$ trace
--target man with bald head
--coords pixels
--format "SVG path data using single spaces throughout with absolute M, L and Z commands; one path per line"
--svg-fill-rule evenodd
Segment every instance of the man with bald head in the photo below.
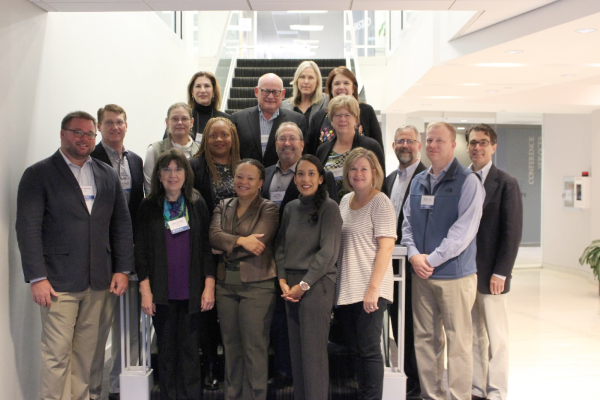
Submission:
M 296 123 L 304 134 L 307 128 L 305 119 L 302 114 L 281 108 L 282 101 L 285 97 L 285 91 L 281 78 L 275 74 L 269 73 L 259 78 L 258 83 L 254 90 L 255 96 L 258 101 L 258 105 L 234 113 L 231 118 L 237 129 L 239 138 L 241 158 L 253 158 L 262 162 L 266 167 L 276 164 L 278 160 L 275 143 L 275 133 L 281 124 L 288 121 Z

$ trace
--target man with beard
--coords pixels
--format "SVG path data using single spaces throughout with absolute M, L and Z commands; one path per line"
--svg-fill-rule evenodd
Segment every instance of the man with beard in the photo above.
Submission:
M 397 244 L 401 244 L 402 232 L 401 228 L 404 217 L 402 209 L 409 193 L 409 188 L 414 176 L 426 169 L 425 165 L 420 160 L 421 141 L 418 129 L 410 124 L 397 129 L 392 145 L 399 162 L 399 167 L 386 178 L 386 193 L 394 205 L 398 219 L 397 226 Z M 420 398 L 420 387 L 414 347 L 414 341 L 412 308 L 411 273 L 404 273 L 406 281 L 405 290 L 405 306 L 404 365 L 406 374 L 408 378 L 407 385 L 407 399 Z M 394 302 L 389 305 L 389 313 L 392 323 L 392 329 L 397 343 L 398 339 L 398 309 L 399 303 L 398 292 L 394 290 Z M 399 265 L 398 260 L 393 260 L 394 274 L 398 274 Z

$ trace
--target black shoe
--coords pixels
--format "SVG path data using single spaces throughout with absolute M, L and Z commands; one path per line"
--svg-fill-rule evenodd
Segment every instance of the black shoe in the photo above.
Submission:
M 108 398 L 110 400 L 120 400 L 120 393 L 116 392 L 118 393 L 109 393 Z
M 217 376 L 214 370 L 214 368 L 209 368 L 204 378 L 203 383 L 204 388 L 208 390 L 217 390 L 219 387 Z
M 267 383 L 277 389 L 281 389 L 293 385 L 293 378 L 284 373 L 279 372 L 275 372 L 272 378 Z

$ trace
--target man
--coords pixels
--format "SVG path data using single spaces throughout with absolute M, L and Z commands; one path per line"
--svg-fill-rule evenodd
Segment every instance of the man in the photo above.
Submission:
M 417 128 L 411 125 L 397 128 L 392 146 L 399 162 L 398 169 L 391 173 L 386 179 L 386 193 L 394 205 L 397 218 L 397 244 L 401 244 L 402 234 L 402 224 L 404 219 L 403 208 L 408 196 L 410 186 L 415 176 L 426 169 L 425 165 L 420 161 L 421 141 Z M 417 365 L 414 348 L 413 320 L 411 294 L 411 272 L 405 274 L 405 320 L 404 343 L 404 366 L 407 377 L 407 398 L 420 398 L 420 388 Z M 394 290 L 394 302 L 388 306 L 391 320 L 393 333 L 397 344 L 398 340 L 398 309 L 399 303 L 398 292 Z M 394 273 L 398 275 L 399 263 L 394 260 Z
M 20 182 L 18 190 L 16 232 L 21 255 L 25 281 L 30 283 L 33 300 L 40 305 L 42 320 L 42 365 L 40 397 L 44 399 L 89 399 L 89 383 L 91 362 L 97 343 L 100 315 L 105 297 L 109 291 L 120 297 L 128 287 L 127 273 L 133 271 L 133 244 L 131 223 L 124 194 L 117 175 L 111 167 L 90 157 L 94 148 L 96 133 L 96 120 L 89 114 L 78 110 L 65 116 L 61 124 L 61 147 L 54 155 L 27 168 Z
M 406 246 L 413 273 L 412 280 L 412 293 L 415 345 L 421 388 L 421 396 L 426 399 L 441 400 L 446 399 L 446 391 L 443 386 L 444 366 L 444 331 L 448 342 L 448 381 L 451 399 L 469 400 L 471 396 L 472 356 L 472 335 L 471 312 L 475 299 L 477 281 L 476 274 L 476 247 L 475 238 L 479 225 L 484 197 L 484 190 L 478 176 L 458 162 L 454 155 L 456 132 L 452 125 L 442 122 L 435 122 L 427 125 L 426 152 L 432 166 L 415 177 L 411 185 L 409 198 L 404 207 L 403 237 L 402 244 Z
M 286 92 L 283 88 L 283 81 L 277 75 L 270 73 L 259 78 L 258 85 L 253 89 L 259 105 L 233 113 L 231 120 L 236 126 L 239 138 L 241 158 L 253 158 L 262 162 L 265 168 L 275 164 L 278 160 L 275 148 L 275 133 L 282 122 L 290 121 L 296 123 L 302 132 L 306 132 L 307 127 L 305 118 L 301 113 L 280 108 Z
M 279 206 L 280 223 L 281 223 L 284 207 L 291 201 L 298 198 L 300 194 L 293 179 L 297 164 L 301 157 L 304 147 L 304 142 L 302 132 L 294 122 L 283 122 L 275 133 L 275 144 L 278 160 L 276 164 L 268 167 L 265 172 L 265 178 L 262 188 L 262 196 L 271 200 Z M 276 285 L 280 296 L 276 296 L 276 303 L 274 315 L 271 327 L 271 342 L 274 352 L 274 376 L 270 383 L 280 387 L 288 386 L 291 382 L 291 365 L 286 316 L 285 302 L 281 296 L 279 285 Z M 335 178 L 331 172 L 326 171 L 326 182 L 330 195 L 335 201 L 339 201 L 335 184 Z
M 469 128 L 466 134 L 468 154 L 472 162 L 471 169 L 481 175 L 485 190 L 485 200 L 483 204 L 483 212 L 477 236 L 477 272 L 478 280 L 475 304 L 472 311 L 473 331 L 473 370 L 472 395 L 474 399 L 506 400 L 508 387 L 509 352 L 508 348 L 509 336 L 506 303 L 506 295 L 509 291 L 512 271 L 521 240 L 523 212 L 521 193 L 516 178 L 492 165 L 492 158 L 497 146 L 497 134 L 489 125 L 479 124 Z
M 128 128 L 126 111 L 121 107 L 114 104 L 109 104 L 97 111 L 98 121 L 98 129 L 101 133 L 102 139 L 91 154 L 92 158 L 102 161 L 112 167 L 117 173 L 128 205 L 130 217 L 133 223 L 142 200 L 144 179 L 143 172 L 143 161 L 137 154 L 124 148 L 124 139 Z M 118 400 L 120 396 L 119 377 L 121 370 L 120 311 L 120 302 L 116 296 L 110 294 L 106 296 L 101 315 L 98 341 L 92 364 L 90 380 L 90 399 L 99 399 L 101 395 L 106 343 L 109 332 L 112 327 L 111 344 L 111 365 L 109 379 L 109 400 Z M 130 291 L 130 309 L 135 317 L 137 311 L 137 293 L 133 284 Z M 137 334 L 132 336 L 132 359 L 137 359 Z M 137 333 L 137 318 L 131 317 L 132 333 Z

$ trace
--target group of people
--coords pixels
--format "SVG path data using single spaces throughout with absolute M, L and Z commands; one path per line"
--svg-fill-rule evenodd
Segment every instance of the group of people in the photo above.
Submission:
M 286 100 L 282 79 L 273 73 L 261 76 L 254 90 L 258 105 L 229 115 L 220 111 L 220 86 L 214 74 L 200 71 L 191 78 L 187 89 L 188 103 L 175 103 L 167 110 L 165 138 L 148 146 L 145 161 L 123 146 L 128 120 L 124 109 L 112 103 L 98 110 L 97 119 L 84 111 L 71 112 L 61 121 L 61 148 L 52 156 L 26 169 L 19 185 L 16 227 L 24 274 L 42 314 L 42 399 L 93 399 L 100 398 L 104 349 L 110 328 L 118 332 L 117 299 L 128 288 L 128 274 L 138 273 L 142 311 L 152 317 L 157 339 L 159 383 L 162 399 L 200 399 L 204 388 L 219 387 L 214 371 L 218 342 L 222 340 L 225 356 L 224 387 L 225 399 L 267 399 L 269 342 L 273 342 L 276 371 L 292 380 L 295 399 L 327 399 L 329 390 L 328 341 L 333 308 L 353 359 L 360 399 L 381 399 L 384 367 L 380 346 L 385 311 L 394 301 L 392 254 L 395 243 L 406 244 L 412 272 L 408 277 L 406 355 L 409 395 L 430 399 L 446 398 L 442 383 L 444 332 L 448 342 L 449 385 L 452 398 L 505 398 L 506 388 L 491 378 L 497 359 L 504 369 L 506 330 L 492 335 L 489 322 L 504 305 L 512 266 L 520 240 L 521 202 L 516 180 L 490 164 L 497 140 L 492 128 L 478 124 L 469 133 L 469 153 L 473 161 L 471 169 L 461 166 L 454 157 L 456 131 L 450 124 L 434 123 L 428 125 L 426 152 L 433 165 L 428 169 L 418 160 L 422 141 L 416 127 L 399 128 L 392 143 L 400 166 L 386 178 L 382 134 L 372 107 L 359 101 L 355 75 L 345 67 L 337 67 L 327 76 L 325 95 L 319 68 L 313 61 L 302 61 L 294 76 L 292 96 Z M 119 399 L 118 374 L 111 373 L 109 399 Z M 480 221 L 495 232 L 478 235 Z M 95 146 L 96 130 L 100 131 L 103 140 Z M 395 337 L 399 337 L 397 320 L 392 320 Z M 481 360 L 481 369 L 473 368 L 473 358 Z M 479 292 L 475 297 L 476 271 L 479 275 Z M 491 273 L 477 270 L 484 263 Z M 483 177 L 472 172 L 484 170 Z

